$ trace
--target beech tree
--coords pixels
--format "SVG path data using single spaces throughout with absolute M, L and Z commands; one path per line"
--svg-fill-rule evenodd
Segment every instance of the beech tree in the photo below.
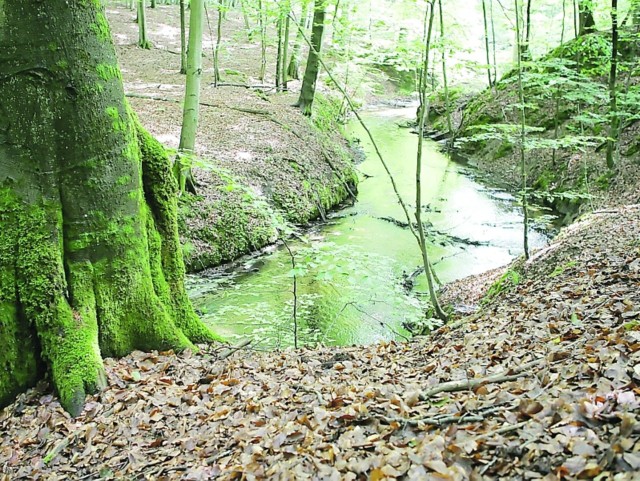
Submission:
M 322 39 L 324 31 L 325 11 L 324 0 L 315 0 L 312 32 L 311 36 L 309 53 L 302 84 L 299 98 L 296 104 L 302 111 L 304 115 L 311 116 L 311 110 L 314 99 L 319 68 L 319 57 L 322 45 Z M 302 30 L 302 24 L 297 27 Z
M 32 385 L 46 372 L 60 396 L 61 403 L 73 416 L 80 413 L 86 395 L 106 386 L 102 356 L 123 356 L 135 350 L 192 348 L 194 342 L 207 342 L 220 339 L 196 317 L 184 287 L 184 269 L 177 229 L 176 185 L 165 149 L 142 128 L 126 103 L 114 46 L 101 2 L 53 0 L 0 0 L 0 223 L 0 406 L 9 403 L 16 394 Z

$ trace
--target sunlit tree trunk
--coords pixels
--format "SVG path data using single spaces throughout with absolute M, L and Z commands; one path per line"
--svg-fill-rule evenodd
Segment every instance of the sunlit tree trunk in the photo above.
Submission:
M 418 144 L 416 161 L 415 182 L 415 209 L 414 214 L 416 222 L 418 237 L 418 241 L 428 285 L 430 300 L 436 316 L 441 320 L 446 321 L 448 317 L 440 305 L 436 290 L 435 281 L 435 273 L 429 258 L 426 242 L 426 234 L 424 224 L 422 220 L 422 176 L 423 154 L 423 146 L 425 123 L 428 117 L 428 110 L 426 86 L 426 80 L 421 83 L 421 90 L 419 93 L 421 100 L 420 116 L 418 126 Z M 425 47 L 422 69 L 425 73 L 428 71 L 434 18 L 435 18 L 435 0 L 431 0 L 428 4 L 429 11 L 428 16 L 428 27 L 426 27 L 427 23 L 427 17 L 425 17 L 425 26 L 426 30 Z
M 204 24 L 204 0 L 190 0 L 189 40 L 187 58 L 187 74 L 183 112 L 183 117 L 179 147 L 179 153 L 175 170 L 181 191 L 187 190 L 195 194 L 195 184 L 191 170 L 190 159 L 194 152 L 199 119 L 200 88 L 202 69 L 202 40 Z
M 440 26 L 441 54 L 441 59 L 443 82 L 445 97 L 445 104 L 447 124 L 449 135 L 447 143 L 450 149 L 453 145 L 455 134 L 453 126 L 452 115 L 451 110 L 449 89 L 446 60 L 446 49 L 445 47 L 446 43 L 444 19 L 442 4 L 442 0 L 438 0 Z
M 303 39 L 303 34 L 308 14 L 309 0 L 303 0 L 302 11 L 299 21 L 299 26 L 293 48 L 291 58 L 288 65 L 287 72 L 289 78 L 299 80 L 300 58 Z
M 185 0 L 180 0 L 179 6 L 180 10 L 180 18 L 181 52 L 181 61 L 180 74 L 186 74 L 187 68 L 187 51 L 186 28 L 186 23 Z
M 267 47 L 267 33 L 266 14 L 263 0 L 258 0 L 258 16 L 260 35 L 261 59 L 259 78 L 262 81 L 264 81 L 266 74 L 266 67 L 267 61 L 266 57 Z
M 531 57 L 530 51 L 532 23 L 531 18 L 532 0 L 527 0 L 525 16 L 525 23 L 526 33 L 524 45 L 521 49 L 522 54 L 523 58 L 529 60 Z
M 214 86 L 217 87 L 221 79 L 219 67 L 219 53 L 221 45 L 222 29 L 222 21 L 224 17 L 224 11 L 226 8 L 220 0 L 218 1 L 217 10 L 218 14 L 216 28 L 216 41 L 214 49 L 213 57 L 214 79 Z
M 529 218 L 528 195 L 528 172 L 526 162 L 526 115 L 523 83 L 522 50 L 520 46 L 522 39 L 520 12 L 519 4 L 518 0 L 514 0 L 515 4 L 516 18 L 516 37 L 518 44 L 517 53 L 518 86 L 520 117 L 520 163 L 522 207 L 523 207 L 523 248 L 526 259 L 529 259 Z
M 613 169 L 615 163 L 614 152 L 615 154 L 619 125 L 619 118 L 617 112 L 617 81 L 618 59 L 618 39 L 619 35 L 618 26 L 618 0 L 611 0 L 612 37 L 611 64 L 609 78 L 609 92 L 610 102 L 609 113 L 611 117 L 609 133 L 609 139 L 607 143 L 606 161 L 609 169 Z
M 46 369 L 65 409 L 75 416 L 81 411 L 86 395 L 106 385 L 102 356 L 123 356 L 137 349 L 184 349 L 196 342 L 212 341 L 217 337 L 197 319 L 184 289 L 184 270 L 177 229 L 176 186 L 164 148 L 142 128 L 126 104 L 121 76 L 111 35 L 101 2 L 71 2 L 64 0 L 1 0 L 0 5 L 0 100 L 0 298 L 0 406 L 10 402 L 14 395 L 32 385 Z
M 138 0 L 138 13 L 137 18 L 139 30 L 139 37 L 138 46 L 144 49 L 150 49 L 151 45 L 147 38 L 146 27 L 147 27 L 146 23 L 145 2 L 144 0 Z
M 482 0 L 483 21 L 484 29 L 484 38 L 485 44 L 486 62 L 487 66 L 486 67 L 487 71 L 488 83 L 489 87 L 493 87 L 492 70 L 490 55 L 489 32 L 488 23 L 486 3 L 486 0 Z
M 247 3 L 247 0 L 240 0 L 240 5 L 243 18 L 244 26 L 247 36 L 248 41 L 251 42 L 253 38 L 252 30 L 250 25 L 249 16 L 246 3 Z
M 307 62 L 300 95 L 298 100 L 296 106 L 300 108 L 304 115 L 311 116 L 311 110 L 314 99 L 319 68 L 319 62 L 318 58 L 321 52 L 322 40 L 324 29 L 325 11 L 324 0 L 315 0 L 312 32 L 310 41 L 311 45 Z
M 288 0 L 286 3 L 286 13 L 283 44 L 282 57 L 281 61 L 282 61 L 281 69 L 282 75 L 282 87 L 284 91 L 288 91 L 288 67 L 287 63 L 288 61 L 290 36 L 291 14 L 291 8 L 290 3 Z

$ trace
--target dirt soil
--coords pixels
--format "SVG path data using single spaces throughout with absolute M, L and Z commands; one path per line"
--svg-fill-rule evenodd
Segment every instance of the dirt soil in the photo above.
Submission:
M 268 70 L 266 79 L 259 81 L 260 49 L 258 43 L 248 43 L 240 14 L 231 11 L 223 24 L 220 63 L 222 83 L 217 89 L 213 85 L 212 49 L 217 12 L 209 11 L 211 30 L 205 25 L 203 69 L 200 116 L 194 173 L 198 186 L 198 197 L 185 196 L 182 203 L 180 226 L 188 269 L 192 271 L 214 266 L 275 241 L 277 217 L 296 224 L 305 224 L 345 200 L 357 179 L 346 143 L 333 124 L 321 131 L 315 124 L 326 120 L 316 113 L 316 122 L 304 117 L 294 105 L 301 82 L 291 80 L 289 93 L 275 93 L 272 68 L 275 64 L 275 46 L 267 49 Z M 137 48 L 138 29 L 135 12 L 112 3 L 106 10 L 116 44 L 126 91 L 131 105 L 145 127 L 168 148 L 177 149 L 179 144 L 185 76 L 180 74 L 180 20 L 177 6 L 162 6 L 147 10 L 148 37 L 154 47 L 150 51 Z

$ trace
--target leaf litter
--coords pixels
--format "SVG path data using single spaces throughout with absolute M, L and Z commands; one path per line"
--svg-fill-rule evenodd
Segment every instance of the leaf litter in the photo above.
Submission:
M 84 413 L 76 419 L 69 418 L 44 382 L 1 412 L 0 479 L 193 479 L 373 479 L 473 480 L 478 479 L 640 479 L 640 425 L 637 418 L 640 399 L 640 244 L 639 239 L 640 207 L 632 206 L 591 216 L 566 230 L 558 239 L 523 266 L 521 283 L 501 293 L 474 314 L 428 336 L 404 343 L 390 342 L 361 347 L 322 348 L 263 353 L 241 350 L 230 353 L 219 346 L 203 346 L 200 353 L 134 353 L 120 360 L 106 359 L 110 387 L 88 400 Z

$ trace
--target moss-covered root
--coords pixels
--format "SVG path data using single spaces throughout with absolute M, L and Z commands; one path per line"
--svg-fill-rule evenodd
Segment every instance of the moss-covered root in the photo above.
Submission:
M 20 305 L 24 311 L 24 318 L 32 321 L 40 342 L 42 359 L 50 368 L 52 380 L 59 394 L 61 403 L 65 409 L 73 415 L 78 415 L 83 406 L 86 393 L 92 393 L 106 386 L 106 378 L 98 344 L 98 327 L 94 311 L 83 306 L 78 310 L 71 307 L 70 296 L 74 294 L 67 289 L 61 245 L 61 218 L 57 204 L 40 207 L 26 207 L 30 211 L 21 216 L 14 237 L 17 242 L 16 273 L 17 289 Z M 82 298 L 89 304 L 92 299 Z
M 191 341 L 198 343 L 203 342 L 222 341 L 222 338 L 209 329 L 196 315 L 188 298 L 184 284 L 185 270 L 178 230 L 177 183 L 171 171 L 170 161 L 163 146 L 147 132 L 136 120 L 135 122 L 141 154 L 144 192 L 149 211 L 147 229 L 153 282 L 156 293 L 171 310 L 176 324 Z

